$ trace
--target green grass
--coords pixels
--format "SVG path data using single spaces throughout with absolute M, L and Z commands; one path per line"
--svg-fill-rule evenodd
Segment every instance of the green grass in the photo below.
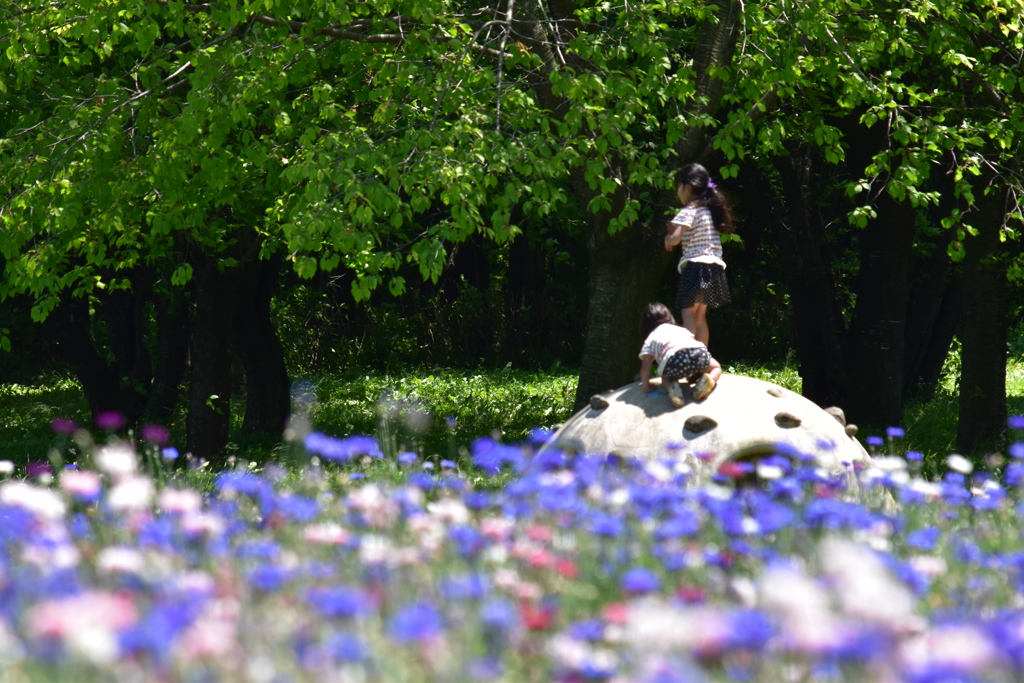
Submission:
M 515 370 L 474 371 L 434 368 L 395 374 L 320 377 L 306 383 L 304 400 L 296 404 L 312 428 L 332 435 L 370 434 L 382 437 L 386 449 L 413 451 L 424 457 L 455 458 L 477 437 L 494 434 L 507 442 L 523 440 L 534 427 L 553 427 L 571 416 L 577 373 L 569 368 L 548 372 L 530 372 Z M 49 424 L 55 417 L 66 417 L 88 427 L 88 409 L 76 382 L 65 378 L 50 378 L 36 385 L 0 385 L 0 459 L 17 463 L 45 459 L 55 440 Z M 925 454 L 926 462 L 939 463 L 955 449 L 957 407 L 956 364 L 959 358 L 953 353 L 935 397 L 927 403 L 908 402 L 904 419 L 907 436 L 893 447 L 899 451 L 918 450 Z M 239 433 L 245 405 L 233 404 L 233 424 L 228 453 L 245 460 L 260 462 L 277 457 L 283 442 L 273 437 L 244 437 Z M 802 384 L 795 366 L 787 362 L 763 364 L 735 363 L 725 368 L 726 372 L 753 376 L 799 392 Z M 1024 359 L 1012 359 L 1007 371 L 1008 414 L 1024 414 Z M 184 418 L 179 416 L 171 427 L 175 445 L 184 444 Z

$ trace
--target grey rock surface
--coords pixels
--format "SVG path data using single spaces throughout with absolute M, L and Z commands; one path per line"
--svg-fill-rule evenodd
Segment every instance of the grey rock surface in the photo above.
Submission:
M 682 385 L 687 404 L 675 409 L 663 387 L 646 394 L 637 382 L 595 396 L 588 407 L 577 412 L 558 429 L 544 448 L 564 448 L 595 454 L 614 454 L 647 458 L 670 456 L 681 458 L 700 458 L 714 469 L 729 460 L 756 460 L 779 450 L 779 445 L 813 456 L 820 466 L 834 472 L 843 470 L 846 464 L 870 461 L 870 457 L 858 440 L 849 434 L 835 411 L 829 412 L 799 394 L 765 381 L 745 376 L 724 374 L 713 392 L 702 401 L 694 401 L 687 386 Z

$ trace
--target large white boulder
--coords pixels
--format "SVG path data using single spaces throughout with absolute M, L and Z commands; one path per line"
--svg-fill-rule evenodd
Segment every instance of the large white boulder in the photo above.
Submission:
M 728 460 L 756 460 L 775 452 L 807 454 L 814 457 L 819 465 L 833 472 L 847 471 L 850 464 L 870 461 L 870 456 L 853 434 L 857 428 L 846 425 L 840 410 L 830 408 L 829 412 L 799 394 L 769 382 L 745 376 L 724 374 L 713 392 L 702 401 L 695 401 L 685 384 L 686 405 L 674 408 L 664 388 L 645 394 L 639 381 L 593 397 L 590 406 L 576 413 L 558 429 L 544 448 L 560 448 L 595 454 L 612 454 L 650 458 L 670 456 L 678 458 L 699 458 L 714 471 Z

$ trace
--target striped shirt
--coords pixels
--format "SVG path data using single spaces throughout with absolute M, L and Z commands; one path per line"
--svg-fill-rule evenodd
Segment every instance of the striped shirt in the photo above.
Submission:
M 688 205 L 678 212 L 670 223 L 687 226 L 682 233 L 682 256 L 680 262 L 680 271 L 684 262 L 700 262 L 718 264 L 725 269 L 726 265 L 722 257 L 723 253 L 720 236 L 714 225 L 710 209 L 704 206 L 698 207 Z

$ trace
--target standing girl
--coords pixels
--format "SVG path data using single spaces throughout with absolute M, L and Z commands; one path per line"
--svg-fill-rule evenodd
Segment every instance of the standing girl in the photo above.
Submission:
M 681 313 L 683 325 L 692 332 L 696 339 L 706 346 L 709 340 L 709 330 L 706 318 L 707 310 L 729 303 L 731 299 L 723 261 L 720 233 L 730 234 L 733 230 L 733 221 L 726 199 L 711 180 L 708 172 L 701 164 L 691 163 L 679 170 L 674 177 L 676 193 L 684 208 L 667 224 L 668 233 L 665 238 L 665 250 L 672 251 L 677 244 L 682 244 L 682 255 L 678 267 L 679 275 L 675 305 Z

